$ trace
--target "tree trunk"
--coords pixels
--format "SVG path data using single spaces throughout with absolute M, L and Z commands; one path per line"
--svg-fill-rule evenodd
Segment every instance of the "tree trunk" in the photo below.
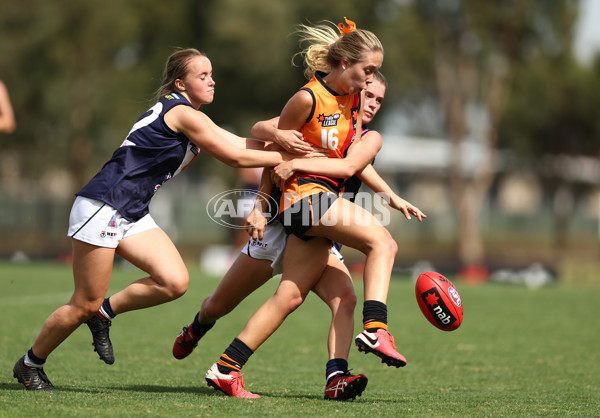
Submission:
M 494 57 L 497 62 L 486 67 L 487 71 L 470 56 L 464 53 L 445 36 L 444 29 L 438 25 L 436 52 L 436 72 L 438 88 L 443 111 L 445 115 L 451 148 L 450 163 L 450 184 L 452 197 L 457 211 L 458 230 L 458 255 L 464 275 L 477 279 L 484 279 L 487 275 L 485 255 L 480 216 L 494 178 L 496 165 L 495 152 L 498 123 L 508 96 L 508 67 L 506 59 Z M 484 106 L 488 117 L 487 130 L 481 139 L 482 153 L 476 167 L 471 170 L 466 165 L 464 158 L 464 144 L 469 128 L 465 117 L 467 105 L 480 103 Z

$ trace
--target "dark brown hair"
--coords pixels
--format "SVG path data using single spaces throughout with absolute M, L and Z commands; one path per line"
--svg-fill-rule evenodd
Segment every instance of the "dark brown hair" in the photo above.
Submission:
M 187 75 L 189 62 L 194 58 L 200 56 L 205 56 L 207 55 L 193 48 L 179 50 L 171 55 L 167 60 L 164 71 L 161 85 L 157 91 L 156 95 L 157 101 L 164 95 L 177 91 L 175 84 L 175 79 L 182 79 Z

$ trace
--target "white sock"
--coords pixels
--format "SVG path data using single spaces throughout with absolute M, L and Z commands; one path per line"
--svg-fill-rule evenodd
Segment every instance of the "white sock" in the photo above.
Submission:
M 99 312 L 103 318 L 104 319 L 107 321 L 110 321 L 111 319 L 110 315 L 104 310 L 102 306 L 101 306 L 99 310 Z
M 331 378 L 338 374 L 343 374 L 344 372 L 340 370 L 338 370 L 331 373 L 326 377 L 326 381 L 329 382 Z
M 41 364 L 34 363 L 29 357 L 26 353 L 24 360 L 24 364 L 29 367 L 34 368 L 43 368 L 45 362 Z

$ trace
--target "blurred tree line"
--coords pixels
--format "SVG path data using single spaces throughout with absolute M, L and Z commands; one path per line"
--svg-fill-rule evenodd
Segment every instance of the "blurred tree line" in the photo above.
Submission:
M 465 265 L 481 263 L 485 255 L 477 225 L 483 199 L 492 186 L 497 163 L 494 150 L 508 149 L 517 157 L 509 162 L 523 169 L 542 172 L 548 168 L 536 166 L 537 157 L 550 154 L 599 156 L 600 119 L 595 114 L 600 104 L 600 59 L 585 67 L 573 55 L 572 44 L 579 3 L 575 0 L 347 0 L 341 3 L 310 0 L 198 0 L 158 1 L 108 0 L 100 3 L 73 0 L 1 2 L 0 8 L 0 77 L 9 89 L 19 126 L 14 134 L 1 136 L 0 173 L 4 192 L 23 193 L 27 185 L 38 184 L 53 173 L 66 173 L 57 187 L 70 196 L 94 174 L 120 144 L 137 117 L 153 104 L 166 58 L 177 48 L 194 47 L 207 53 L 213 64 L 216 93 L 214 102 L 202 108 L 217 124 L 246 136 L 255 121 L 277 115 L 289 97 L 304 83 L 302 69 L 292 66 L 292 56 L 299 50 L 293 30 L 298 23 L 340 22 L 345 16 L 377 34 L 386 48 L 382 71 L 391 83 L 381 115 L 374 123 L 376 129 L 399 112 L 407 119 L 406 134 L 447 138 L 454 149 L 449 177 L 457 213 L 459 253 Z M 484 120 L 486 129 L 478 138 L 488 152 L 478 168 L 464 167 L 460 152 L 463 142 L 473 140 L 473 114 Z M 234 182 L 235 171 L 207 158 L 206 164 L 193 164 L 189 171 L 193 177 L 215 172 Z M 548 187 L 559 189 L 567 184 L 559 176 L 549 175 Z M 556 225 L 565 225 L 564 216 Z

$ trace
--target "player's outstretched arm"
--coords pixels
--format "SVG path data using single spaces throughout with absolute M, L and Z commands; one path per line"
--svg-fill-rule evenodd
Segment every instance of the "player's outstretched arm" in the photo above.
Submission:
M 286 151 L 301 155 L 309 154 L 313 149 L 312 145 L 304 140 L 301 132 L 291 129 L 278 129 L 279 116 L 271 119 L 255 123 L 251 131 L 252 135 L 259 140 L 275 142 L 283 147 Z
M 411 220 L 411 214 L 417 218 L 420 222 L 427 217 L 420 209 L 398 196 L 391 188 L 383 178 L 382 179 L 370 163 L 359 173 L 357 175 L 363 183 L 376 193 L 382 194 L 391 207 L 403 213 L 407 220 Z
M 175 132 L 181 132 L 203 151 L 232 167 L 271 167 L 286 161 L 292 158 L 292 154 L 282 151 L 263 151 L 251 149 L 246 149 L 246 139 L 233 134 L 217 126 L 203 113 L 187 106 L 175 106 L 165 114 L 165 121 Z
M 369 164 L 373 159 L 381 147 L 381 142 L 366 138 L 349 151 L 347 156 L 343 159 L 329 158 L 299 158 L 277 165 L 274 169 L 275 174 L 284 181 L 291 177 L 294 173 L 301 172 L 316 174 L 332 177 L 343 178 L 348 178 L 357 173 Z

